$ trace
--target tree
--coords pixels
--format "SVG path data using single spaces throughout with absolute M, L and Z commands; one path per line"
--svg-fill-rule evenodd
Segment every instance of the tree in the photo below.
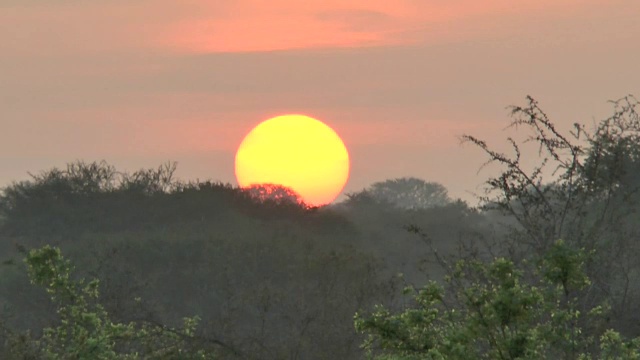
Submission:
M 526 106 L 511 106 L 511 127 L 530 132 L 522 143 L 508 137 L 513 150 L 512 154 L 501 153 L 490 148 L 485 141 L 469 135 L 462 136 L 464 141 L 473 143 L 489 156 L 487 163 L 496 163 L 504 167 L 498 176 L 487 179 L 485 195 L 480 197 L 484 210 L 497 210 L 513 223 L 508 241 L 501 242 L 503 254 L 509 254 L 516 262 L 531 255 L 542 256 L 558 237 L 573 245 L 596 251 L 597 255 L 587 263 L 587 273 L 594 283 L 593 290 L 583 300 L 586 307 L 607 300 L 613 307 L 612 317 L 626 333 L 640 334 L 637 314 L 640 309 L 640 288 L 634 285 L 640 281 L 640 244 L 636 240 L 640 235 L 639 223 L 640 157 L 640 119 L 636 109 L 640 104 L 632 95 L 613 101 L 613 115 L 601 121 L 592 131 L 577 123 L 569 134 L 562 134 L 533 97 L 528 97 Z M 530 170 L 522 161 L 522 145 L 528 142 L 538 146 L 539 162 Z
M 225 352 L 238 355 L 234 349 L 219 341 L 202 342 L 195 334 L 199 317 L 184 318 L 184 326 L 179 330 L 156 324 L 117 323 L 112 321 L 104 308 L 99 302 L 99 280 L 95 279 L 87 282 L 83 279 L 73 280 L 71 263 L 63 257 L 59 249 L 47 246 L 29 251 L 25 260 L 28 267 L 29 278 L 33 284 L 44 287 L 57 307 L 59 322 L 58 326 L 44 329 L 42 337 L 34 341 L 27 336 L 15 336 L 9 341 L 13 344 L 11 356 L 16 358 L 61 359 L 102 359 L 106 360 L 121 359 L 133 360 L 138 359 L 215 359 Z
M 261 360 L 289 358 L 320 359 L 330 358 L 345 359 L 359 357 L 359 336 L 353 332 L 352 314 L 360 308 L 369 308 L 372 302 L 396 295 L 380 271 L 381 264 L 368 250 L 360 247 L 361 236 L 347 217 L 327 207 L 311 210 L 296 202 L 288 202 L 289 191 L 285 189 L 283 201 L 254 198 L 243 189 L 213 182 L 171 183 L 164 191 L 154 179 L 162 179 L 145 170 L 125 182 L 116 181 L 111 188 L 98 186 L 96 191 L 67 185 L 74 180 L 65 169 L 51 181 L 30 179 L 19 189 L 10 186 L 13 196 L 0 197 L 0 203 L 16 203 L 19 207 L 6 207 L 7 222 L 0 227 L 0 358 L 12 359 L 7 350 L 7 330 L 16 334 L 10 342 L 26 351 L 42 339 L 40 331 L 45 328 L 57 329 L 60 323 L 56 312 L 58 308 L 39 287 L 31 286 L 25 272 L 21 271 L 17 243 L 22 249 L 39 248 L 44 243 L 57 246 L 78 268 L 71 276 L 100 279 L 100 298 L 87 298 L 91 306 L 99 302 L 112 324 L 134 324 L 138 330 L 145 324 L 166 324 L 167 328 L 182 329 L 182 313 L 201 317 L 197 331 L 199 339 L 186 339 L 187 348 L 218 338 L 243 353 L 240 358 Z M 116 339 L 116 352 L 138 344 L 124 339 Z M 31 330 L 33 338 L 23 343 L 20 336 Z M 63 190 L 57 190 L 58 178 Z M 95 171 L 102 171 L 100 167 L 90 167 Z
M 157 208 L 151 201 L 152 196 L 158 198 L 174 189 L 179 184 L 172 178 L 176 168 L 176 163 L 167 163 L 155 169 L 142 169 L 132 173 L 116 171 L 114 167 L 103 161 L 87 163 L 79 161 L 67 164 L 66 169 L 54 168 L 31 176 L 31 180 L 14 183 L 4 188 L 0 195 L 0 215 L 2 232 L 9 233 L 28 232 L 32 234 L 39 232 L 48 233 L 48 239 L 51 240 L 51 233 L 61 233 L 66 235 L 74 229 L 93 222 L 92 216 L 96 216 L 96 208 L 100 208 L 99 216 L 104 219 L 109 218 L 108 214 L 114 213 L 121 214 L 123 218 L 127 218 L 126 225 L 139 224 L 140 213 L 132 213 L 130 203 L 134 201 L 148 204 L 150 208 Z M 103 223 L 99 226 L 108 226 L 113 224 Z
M 414 306 L 396 314 L 380 306 L 370 315 L 355 314 L 355 326 L 358 331 L 368 336 L 363 346 L 377 359 L 395 360 L 422 359 L 592 359 L 640 359 L 640 338 L 625 341 L 618 332 L 607 328 L 604 318 L 606 311 L 605 305 L 582 310 L 576 298 L 591 284 L 583 270 L 587 254 L 583 249 L 575 250 L 562 241 L 556 241 L 547 253 L 532 266 L 527 263 L 516 266 L 514 262 L 505 258 L 498 258 L 488 263 L 475 260 L 459 260 L 452 268 L 447 283 L 451 292 L 448 297 L 443 287 L 433 282 L 418 290 L 409 288 L 404 291 L 413 294 Z
M 404 177 L 373 183 L 367 190 L 370 195 L 384 202 L 389 202 L 400 208 L 407 209 L 420 209 L 446 205 L 452 201 L 448 196 L 446 188 L 441 184 L 434 182 L 429 182 L 413 177 Z
M 614 102 L 614 115 L 602 121 L 595 130 L 593 134 L 588 134 L 588 141 L 589 147 L 585 152 L 585 157 L 580 175 L 584 182 L 584 186 L 592 195 L 600 197 L 614 197 L 616 194 L 626 196 L 637 192 L 640 187 L 640 130 L 640 115 L 636 109 L 640 104 L 633 96 L 628 96 Z
M 636 108 L 640 103 L 631 96 L 614 101 L 614 114 L 601 122 L 592 133 L 580 124 L 574 124 L 574 130 L 568 135 L 561 133 L 535 100 L 529 95 L 526 106 L 511 106 L 511 128 L 522 128 L 530 133 L 523 142 L 518 143 L 511 137 L 507 138 L 513 150 L 512 156 L 491 149 L 484 140 L 468 135 L 462 137 L 462 141 L 473 143 L 488 155 L 489 159 L 485 164 L 496 163 L 503 166 L 503 171 L 497 176 L 489 178 L 486 182 L 485 195 L 479 197 L 485 210 L 498 210 L 517 220 L 524 233 L 522 240 L 541 253 L 559 237 L 573 242 L 593 246 L 604 228 L 603 223 L 585 215 L 590 212 L 597 218 L 616 218 L 629 212 L 629 208 L 622 210 L 613 206 L 597 207 L 591 206 L 602 200 L 610 204 L 618 193 L 618 199 L 627 199 L 640 188 L 640 165 L 640 122 Z M 522 143 L 533 143 L 538 146 L 539 162 L 530 170 L 523 164 L 521 147 Z
M 289 204 L 302 205 L 304 204 L 299 194 L 290 188 L 276 184 L 255 184 L 242 189 L 243 191 L 250 195 L 254 199 L 263 203 L 271 202 L 275 204 Z

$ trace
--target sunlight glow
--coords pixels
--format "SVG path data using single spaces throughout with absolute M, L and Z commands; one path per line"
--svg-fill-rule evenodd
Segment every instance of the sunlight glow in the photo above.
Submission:
M 298 193 L 307 204 L 317 206 L 327 204 L 333 201 L 344 187 L 349 175 L 349 155 L 344 143 L 334 130 L 320 121 L 304 115 L 284 115 L 269 119 L 259 124 L 244 138 L 236 154 L 235 167 L 236 178 L 241 188 L 258 184 L 276 184 L 288 187 Z

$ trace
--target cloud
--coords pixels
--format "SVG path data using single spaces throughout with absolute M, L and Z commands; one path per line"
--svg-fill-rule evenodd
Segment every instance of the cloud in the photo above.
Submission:
M 526 0 L 515 3 L 511 0 L 493 0 L 489 1 L 463 0 L 456 1 L 398 0 L 393 2 L 380 0 L 274 0 L 270 1 L 248 0 L 185 0 L 178 2 L 170 0 L 97 0 L 82 2 L 62 0 L 56 1 L 26 1 L 8 0 L 0 6 L 0 51 L 11 56 L 87 56 L 91 54 L 138 53 L 150 52 L 174 54 L 237 52 L 414 45 L 506 36 L 503 24 L 507 23 L 516 33 L 541 17 L 555 16 L 562 21 L 562 16 L 576 16 L 586 9 L 594 13 L 602 11 L 595 0 Z M 611 6 L 623 6 L 624 0 L 612 0 Z
M 517 30 L 517 24 L 532 17 L 557 13 L 567 15 L 576 13 L 580 8 L 587 8 L 596 1 L 558 0 L 521 1 L 516 4 L 510 0 L 479 1 L 475 0 L 449 1 L 399 0 L 393 2 L 364 0 L 314 0 L 310 1 L 276 0 L 265 2 L 253 0 L 236 0 L 234 5 L 226 9 L 225 16 L 221 17 L 217 3 L 211 3 L 211 10 L 204 4 L 200 15 L 183 19 L 171 25 L 163 36 L 157 39 L 162 43 L 177 50 L 189 52 L 244 52 L 300 49 L 414 45 L 419 44 L 464 40 L 494 34 L 496 30 L 496 22 L 512 22 Z

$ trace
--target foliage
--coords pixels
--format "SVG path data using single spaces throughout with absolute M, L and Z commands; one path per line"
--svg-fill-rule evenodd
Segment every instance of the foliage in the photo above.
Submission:
M 181 182 L 174 179 L 175 163 L 126 174 L 103 162 L 69 164 L 65 169 L 52 169 L 2 189 L 0 206 L 0 357 L 41 358 L 45 349 L 59 355 L 63 348 L 87 352 L 86 337 L 103 353 L 146 358 L 163 349 L 176 358 L 178 348 L 191 355 L 202 349 L 221 356 L 251 359 L 358 359 L 361 336 L 353 332 L 352 314 L 359 309 L 368 314 L 375 303 L 384 304 L 372 315 L 359 317 L 359 329 L 369 335 L 371 355 L 428 359 L 424 349 L 438 349 L 443 357 L 476 358 L 544 355 L 551 358 L 574 357 L 632 358 L 637 355 L 637 337 L 640 333 L 640 236 L 638 204 L 640 141 L 636 99 L 629 97 L 614 102 L 614 115 L 590 131 L 578 124 L 568 137 L 558 130 L 532 97 L 526 106 L 512 107 L 512 126 L 531 131 L 523 143 L 509 138 L 514 155 L 496 152 L 480 139 L 464 136 L 489 156 L 489 161 L 503 165 L 502 171 L 488 180 L 483 207 L 474 210 L 461 201 L 450 201 L 443 186 L 410 177 L 379 182 L 338 204 L 316 208 L 306 206 L 290 189 L 268 186 L 247 190 L 216 182 Z M 15 259 L 25 248 L 42 250 L 45 243 L 59 247 L 80 269 L 58 285 L 57 301 L 50 302 L 42 290 L 31 285 Z M 425 274 L 429 280 L 449 279 L 411 292 L 415 299 L 399 298 L 398 282 L 424 284 Z M 539 163 L 530 168 L 525 143 L 538 145 Z M 418 239 L 405 230 L 409 223 L 428 230 L 430 236 Z M 199 314 L 197 331 L 190 330 L 195 318 L 185 325 L 180 314 Z M 76 281 L 76 276 L 100 279 L 100 298 L 92 294 L 98 283 Z
M 87 163 L 79 161 L 70 164 L 63 170 L 56 168 L 31 176 L 31 180 L 18 182 L 4 188 L 0 200 L 0 216 L 4 233 L 24 234 L 29 231 L 32 235 L 45 229 L 50 237 L 52 233 L 66 235 L 89 223 L 95 223 L 95 217 L 113 221 L 112 213 L 122 214 L 126 219 L 118 219 L 118 224 L 103 222 L 103 226 L 115 226 L 128 227 L 140 222 L 140 214 L 133 213 L 129 210 L 132 201 L 149 205 L 158 205 L 153 201 L 172 189 L 177 183 L 172 180 L 176 165 L 169 163 L 154 169 L 143 169 L 133 173 L 119 172 L 112 166 L 104 162 Z
M 627 209 L 593 206 L 599 201 L 611 204 L 615 193 L 620 194 L 619 199 L 629 199 L 639 188 L 640 182 L 632 180 L 640 176 L 640 122 L 636 108 L 640 103 L 631 95 L 613 102 L 614 114 L 600 123 L 592 133 L 577 122 L 569 136 L 559 131 L 534 98 L 527 97 L 527 106 L 511 106 L 512 121 L 510 127 L 523 127 L 531 132 L 520 145 L 511 136 L 507 139 L 513 149 L 512 156 L 491 149 L 484 140 L 465 134 L 462 141 L 473 143 L 489 156 L 487 163 L 498 163 L 505 169 L 497 176 L 489 178 L 486 182 L 486 195 L 480 197 L 485 210 L 497 209 L 517 220 L 526 234 L 524 240 L 533 248 L 543 251 L 558 237 L 591 247 L 604 228 L 602 221 L 592 221 L 596 219 L 623 217 Z M 540 161 L 530 170 L 523 163 L 521 146 L 525 143 L 537 144 Z M 551 181 L 545 181 L 545 175 L 549 175 L 549 167 L 552 175 Z M 595 217 L 588 217 L 589 212 Z
M 245 191 L 253 198 L 262 203 L 271 202 L 278 205 L 286 204 L 299 205 L 304 205 L 300 195 L 291 189 L 277 184 L 256 184 L 242 189 Z
M 626 341 L 615 330 L 593 331 L 597 324 L 603 325 L 604 306 L 587 309 L 580 309 L 577 297 L 590 283 L 583 270 L 586 254 L 583 250 L 574 250 L 562 241 L 554 243 L 548 253 L 532 267 L 526 265 L 517 266 L 510 259 L 498 258 L 488 263 L 470 260 L 461 260 L 456 263 L 447 282 L 453 292 L 450 297 L 446 296 L 443 287 L 433 282 L 416 291 L 410 288 L 405 291 L 414 294 L 415 306 L 395 314 L 381 306 L 370 315 L 357 314 L 355 318 L 356 330 L 368 335 L 364 346 L 372 357 L 379 359 L 579 359 L 603 358 L 640 359 L 640 339 Z M 591 327 L 587 332 L 585 326 Z
M 402 209 L 422 209 L 447 205 L 452 201 L 448 196 L 446 188 L 441 184 L 434 182 L 429 182 L 413 177 L 404 177 L 373 183 L 366 190 L 371 196 L 379 201 L 390 203 Z
M 166 324 L 170 328 L 181 328 L 181 314 L 197 314 L 201 318 L 198 328 L 199 337 L 190 344 L 220 341 L 239 351 L 244 359 L 278 359 L 292 357 L 311 359 L 357 357 L 359 337 L 352 331 L 351 316 L 359 308 L 369 308 L 373 300 L 395 298 L 392 281 L 381 274 L 383 263 L 360 245 L 362 238 L 351 220 L 329 207 L 309 208 L 298 202 L 262 200 L 252 196 L 246 190 L 219 183 L 204 181 L 185 183 L 173 180 L 168 186 L 160 186 L 168 176 L 148 177 L 152 182 L 139 181 L 140 187 L 122 186 L 122 173 L 113 170 L 115 181 L 84 189 L 68 185 L 78 182 L 76 172 L 52 169 L 41 174 L 58 173 L 53 177 L 44 176 L 7 187 L 0 203 L 17 205 L 3 207 L 6 221 L 0 225 L 0 254 L 7 265 L 0 266 L 0 313 L 9 332 L 0 335 L 0 359 L 4 356 L 4 340 L 15 339 L 30 330 L 33 338 L 41 339 L 40 329 L 58 327 L 56 311 L 18 268 L 17 249 L 39 248 L 44 244 L 57 245 L 78 268 L 77 276 L 100 279 L 100 302 L 114 324 Z M 78 167 L 88 169 L 87 178 L 100 178 L 90 172 L 111 173 L 106 163 L 79 163 Z M 143 175 L 156 171 L 152 169 L 135 172 Z M 289 193 L 288 188 L 276 190 Z
M 503 165 L 503 171 L 488 180 L 482 208 L 485 215 L 493 216 L 498 211 L 509 231 L 479 252 L 477 243 L 461 253 L 453 266 L 432 247 L 436 260 L 448 274 L 445 287 L 433 282 L 417 291 L 409 288 L 407 293 L 413 293 L 414 305 L 399 312 L 380 307 L 369 315 L 356 315 L 356 330 L 368 335 L 364 346 L 372 357 L 383 359 L 523 359 L 553 358 L 576 359 L 640 359 L 640 340 L 635 322 L 639 297 L 637 283 L 639 273 L 637 213 L 640 166 L 640 123 L 636 109 L 638 101 L 629 96 L 614 102 L 614 115 L 604 120 L 591 133 L 577 123 L 569 137 L 560 132 L 533 98 L 528 97 L 528 106 L 512 106 L 512 127 L 523 127 L 532 133 L 522 142 L 507 138 L 514 151 L 512 156 L 494 150 L 484 141 L 469 135 L 463 136 L 463 140 L 475 144 L 489 156 L 488 162 Z M 525 143 L 537 144 L 540 161 L 530 170 L 522 156 Z M 634 335 L 627 341 L 620 331 Z M 490 261 L 479 260 L 488 255 L 494 258 Z M 553 241 L 564 237 L 567 241 Z
M 87 282 L 83 279 L 77 280 L 72 279 L 72 267 L 69 261 L 63 258 L 58 248 L 45 246 L 30 251 L 25 260 L 31 282 L 36 285 L 44 287 L 52 300 L 56 305 L 60 323 L 56 326 L 44 329 L 42 337 L 32 341 L 30 346 L 14 346 L 14 357 L 32 357 L 44 359 L 203 359 L 217 359 L 221 349 L 228 350 L 225 344 L 219 343 L 214 346 L 203 347 L 201 343 L 198 349 L 192 349 L 197 340 L 195 333 L 199 317 L 185 318 L 183 327 L 178 330 L 155 324 L 116 323 L 111 320 L 107 312 L 99 302 L 99 281 L 95 279 Z M 29 342 L 28 336 L 22 336 L 23 342 Z M 19 351 L 28 351 L 28 353 L 19 353 Z
M 632 95 L 614 102 L 614 115 L 601 122 L 595 130 L 593 135 L 588 136 L 589 147 L 581 169 L 581 176 L 584 180 L 583 186 L 593 195 L 613 196 L 616 190 L 623 190 L 628 193 L 636 193 L 640 184 L 640 146 L 640 117 L 636 109 L 640 104 Z
M 527 106 L 511 106 L 511 126 L 529 132 L 523 141 L 508 138 L 514 154 L 510 155 L 491 149 L 485 141 L 469 135 L 462 136 L 464 141 L 473 143 L 488 155 L 488 162 L 502 165 L 501 173 L 486 180 L 486 194 L 480 197 L 486 214 L 499 212 L 510 229 L 508 238 L 496 245 L 497 253 L 507 254 L 517 261 L 533 253 L 541 257 L 549 248 L 555 239 L 562 238 L 571 244 L 595 251 L 599 254 L 588 262 L 586 270 L 593 283 L 593 291 L 583 299 L 584 306 L 592 306 L 605 300 L 609 301 L 613 309 L 612 317 L 628 334 L 638 334 L 638 313 L 640 301 L 640 288 L 634 285 L 640 282 L 640 243 L 636 240 L 640 235 L 639 221 L 640 189 L 640 123 L 637 108 L 640 104 L 632 95 L 613 101 L 613 115 L 603 120 L 592 130 L 576 123 L 567 136 L 559 130 L 533 98 L 527 96 Z M 538 152 L 538 161 L 531 169 L 524 158 L 525 143 L 536 145 Z
M 292 190 L 279 186 L 268 185 L 252 187 L 248 189 L 235 188 L 228 184 L 209 182 L 184 183 L 174 179 L 175 163 L 168 163 L 155 169 L 142 169 L 132 173 L 120 172 L 105 162 L 75 162 L 67 165 L 65 170 L 55 168 L 32 176 L 31 180 L 14 183 L 4 189 L 0 197 L 0 216 L 3 235 L 26 236 L 34 240 L 44 233 L 48 242 L 55 237 L 68 238 L 75 233 L 86 231 L 101 232 L 112 232 L 153 227 L 157 224 L 180 223 L 211 214 L 228 212 L 225 208 L 230 207 L 253 216 L 268 218 L 274 216 L 274 208 L 278 208 L 279 217 L 297 217 L 309 210 Z M 44 239 L 35 245 L 41 245 Z

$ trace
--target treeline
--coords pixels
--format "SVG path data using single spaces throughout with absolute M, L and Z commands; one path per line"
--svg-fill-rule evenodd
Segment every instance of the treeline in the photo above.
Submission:
M 540 165 L 528 170 L 523 164 L 520 145 L 512 139 L 513 155 L 496 152 L 480 139 L 464 136 L 504 170 L 488 181 L 480 209 L 450 198 L 444 186 L 412 177 L 377 182 L 337 204 L 318 208 L 307 206 L 292 190 L 268 184 L 245 190 L 217 182 L 184 182 L 174 179 L 175 163 L 131 173 L 121 172 L 104 162 L 70 164 L 64 169 L 51 169 L 6 187 L 0 197 L 0 358 L 15 359 L 136 359 L 358 359 L 368 354 L 386 359 L 491 358 L 599 358 L 611 353 L 622 358 L 637 356 L 638 343 L 628 340 L 640 336 L 640 220 L 637 214 L 640 180 L 640 126 L 634 97 L 616 101 L 614 115 L 590 130 L 579 125 L 567 136 L 558 131 L 531 97 L 526 106 L 512 108 L 513 122 L 540 146 Z
M 30 180 L 15 183 L 5 189 L 0 201 L 3 265 L 0 288 L 5 336 L 30 333 L 27 343 L 44 337 L 43 329 L 54 326 L 59 320 L 55 306 L 43 290 L 30 284 L 21 259 L 28 255 L 28 250 L 48 245 L 58 247 L 77 269 L 70 273 L 77 278 L 100 279 L 100 303 L 112 322 L 122 324 L 181 326 L 184 317 L 198 316 L 197 339 L 226 345 L 221 350 L 226 356 L 257 359 L 304 358 L 355 358 L 360 354 L 360 338 L 353 330 L 352 318 L 356 311 L 366 309 L 381 301 L 393 307 L 399 301 L 397 291 L 403 280 L 394 275 L 406 270 L 415 278 L 419 277 L 418 266 L 427 250 L 418 239 L 404 230 L 408 215 L 423 219 L 421 223 L 437 222 L 443 238 L 443 244 L 449 246 L 446 234 L 458 220 L 473 212 L 462 203 L 449 202 L 444 188 L 416 179 L 400 179 L 409 182 L 416 196 L 435 196 L 441 215 L 449 212 L 449 223 L 437 219 L 422 198 L 421 208 L 405 208 L 406 204 L 392 205 L 391 191 L 384 197 L 367 190 L 338 205 L 320 208 L 306 206 L 291 190 L 271 185 L 240 189 L 226 184 L 210 182 L 183 183 L 174 179 L 175 165 L 170 164 L 129 174 L 120 172 L 105 162 L 88 163 L 76 162 L 63 169 L 52 169 L 32 176 Z M 16 351 L 14 337 L 10 346 L 4 351 Z M 391 181 L 376 187 L 398 186 Z

